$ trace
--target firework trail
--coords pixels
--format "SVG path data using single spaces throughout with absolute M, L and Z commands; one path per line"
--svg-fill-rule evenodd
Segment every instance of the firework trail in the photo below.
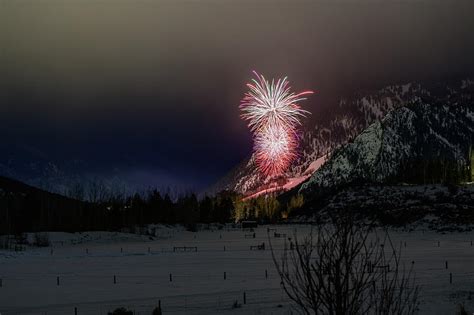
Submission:
M 273 176 L 281 174 L 289 167 L 296 156 L 296 149 L 298 145 L 297 129 L 301 124 L 300 119 L 310 113 L 301 108 L 297 103 L 306 99 L 305 96 L 314 93 L 311 91 L 306 91 L 296 94 L 292 92 L 286 77 L 282 79 L 272 80 L 271 83 L 261 75 L 254 71 L 254 73 L 257 79 L 253 79 L 251 83 L 247 84 L 249 91 L 244 96 L 239 107 L 242 111 L 241 117 L 248 122 L 248 125 L 254 135 L 254 148 L 257 164 L 261 172 L 267 176 Z

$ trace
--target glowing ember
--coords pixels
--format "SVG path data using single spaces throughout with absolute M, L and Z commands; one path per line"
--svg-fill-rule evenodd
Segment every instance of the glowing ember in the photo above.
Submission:
M 309 112 L 303 109 L 296 103 L 306 99 L 304 96 L 313 93 L 312 91 L 306 91 L 296 94 L 290 91 L 289 84 L 286 77 L 282 79 L 268 81 L 261 75 L 254 71 L 257 78 L 252 80 L 253 83 L 247 84 L 249 91 L 245 94 L 240 106 L 243 113 L 241 117 L 248 121 L 248 126 L 254 134 L 254 147 L 257 164 L 260 170 L 264 175 L 271 176 L 278 175 L 284 172 L 290 165 L 296 156 L 296 151 L 298 139 L 296 133 L 301 118 L 306 116 Z

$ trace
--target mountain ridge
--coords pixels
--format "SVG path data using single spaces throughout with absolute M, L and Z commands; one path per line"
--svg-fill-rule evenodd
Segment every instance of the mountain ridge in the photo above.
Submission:
M 384 183 L 392 177 L 400 178 L 400 174 L 407 165 L 416 161 L 430 161 L 439 160 L 446 164 L 450 163 L 457 164 L 459 168 L 468 167 L 469 151 L 474 139 L 474 104 L 438 105 L 419 103 L 401 107 L 388 114 L 383 120 L 375 122 L 360 134 L 351 142 L 342 147 L 333 154 L 331 159 L 326 163 L 305 183 L 301 187 L 299 191 L 303 192 L 309 190 L 313 187 L 326 188 L 348 184 L 352 182 L 365 182 Z
M 274 179 L 262 177 L 258 172 L 252 156 L 240 164 L 207 191 L 213 193 L 223 190 L 232 190 L 247 196 L 255 195 L 273 185 L 279 187 L 283 190 L 283 187 L 296 178 L 300 178 L 312 163 L 324 156 L 330 156 L 335 150 L 349 142 L 373 123 L 380 120 L 391 111 L 408 104 L 419 103 L 435 103 L 444 102 L 448 104 L 453 104 L 460 100 L 471 100 L 474 93 L 474 81 L 470 79 L 463 79 L 444 82 L 426 84 L 416 83 L 409 83 L 397 85 L 391 85 L 371 93 L 356 93 L 353 97 L 340 99 L 331 116 L 325 117 L 312 128 L 307 128 L 302 132 L 300 148 L 300 156 L 285 174 L 280 178 Z

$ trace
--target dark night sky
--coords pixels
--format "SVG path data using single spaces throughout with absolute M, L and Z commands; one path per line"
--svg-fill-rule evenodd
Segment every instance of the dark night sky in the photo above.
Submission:
M 434 80 L 450 75 L 474 73 L 474 1 L 406 1 L 330 0 L 326 1 L 214 0 L 115 0 L 2 0 L 0 4 L 0 130 L 3 147 L 27 147 L 52 160 L 86 160 L 87 171 L 99 173 L 114 168 L 129 178 L 159 186 L 170 185 L 202 189 L 224 174 L 251 152 L 251 135 L 239 117 L 238 105 L 253 68 L 269 77 L 287 75 L 295 89 L 314 89 L 320 93 L 304 104 L 315 115 L 329 104 L 326 100 L 361 89 L 379 88 L 386 84 L 417 80 Z

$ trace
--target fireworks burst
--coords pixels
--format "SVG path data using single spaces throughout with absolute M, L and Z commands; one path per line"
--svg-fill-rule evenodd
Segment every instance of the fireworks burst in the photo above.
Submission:
M 254 138 L 254 148 L 256 155 L 256 162 L 261 172 L 268 175 L 281 174 L 284 170 L 288 168 L 291 163 L 296 156 L 297 139 L 296 135 L 288 134 L 287 130 L 277 126 L 268 126 L 261 130 L 261 132 L 257 133 Z
M 303 96 L 314 93 L 311 91 L 305 91 L 297 94 L 290 92 L 289 82 L 287 81 L 287 77 L 270 82 L 266 80 L 263 76 L 254 71 L 257 78 L 252 80 L 253 83 L 248 83 L 247 87 L 251 90 L 245 94 L 240 106 L 243 113 L 242 118 L 249 121 L 248 125 L 253 132 L 257 132 L 266 126 L 280 126 L 283 128 L 294 128 L 300 124 L 300 118 L 310 113 L 308 111 L 301 109 L 297 103 L 307 99 Z
M 297 129 L 299 127 L 301 118 L 306 116 L 309 112 L 302 109 L 297 103 L 306 99 L 305 95 L 312 94 L 312 91 L 306 91 L 296 94 L 290 91 L 289 83 L 286 78 L 271 81 L 271 83 L 261 75 L 254 71 L 257 78 L 252 80 L 252 83 L 247 84 L 249 91 L 245 94 L 240 106 L 243 113 L 241 117 L 248 122 L 248 126 L 254 134 L 254 147 L 257 164 L 260 170 L 264 175 L 271 176 L 282 174 L 290 165 L 296 156 L 296 149 L 298 144 Z

